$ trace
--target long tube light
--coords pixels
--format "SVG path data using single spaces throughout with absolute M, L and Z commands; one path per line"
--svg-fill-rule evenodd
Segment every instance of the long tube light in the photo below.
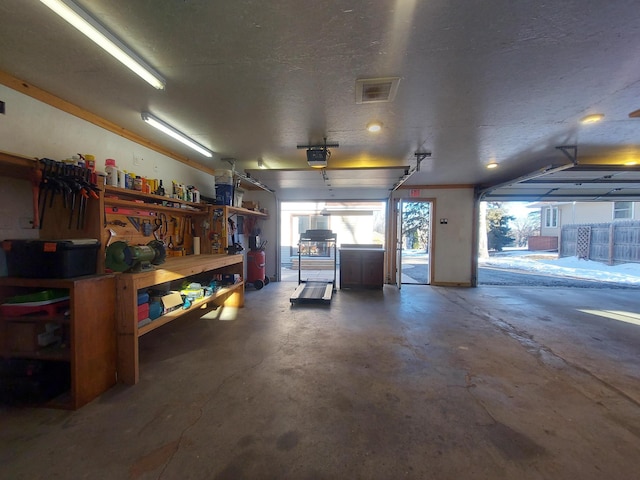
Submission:
M 144 111 L 141 115 L 143 120 L 150 125 L 197 151 L 207 157 L 212 157 L 213 155 L 212 151 L 203 146 L 168 124 L 154 116 Z
M 164 89 L 166 82 L 164 78 L 94 19 L 73 2 L 69 0 L 39 0 L 60 16 L 130 69 L 150 84 L 157 89 Z

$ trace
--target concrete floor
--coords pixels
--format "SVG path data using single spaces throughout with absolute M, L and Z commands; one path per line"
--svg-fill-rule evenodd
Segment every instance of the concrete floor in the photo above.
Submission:
M 141 338 L 141 382 L 135 386 L 117 386 L 78 411 L 3 408 L 0 412 L 0 479 L 396 479 L 637 479 L 640 454 L 640 325 L 640 305 L 636 291 L 615 290 L 482 287 L 473 289 L 406 286 L 401 292 L 388 285 L 381 291 L 337 291 L 330 306 L 290 305 L 289 298 L 297 283 L 272 283 L 261 290 L 247 289 L 245 309 L 224 312 L 212 319 L 182 318 Z

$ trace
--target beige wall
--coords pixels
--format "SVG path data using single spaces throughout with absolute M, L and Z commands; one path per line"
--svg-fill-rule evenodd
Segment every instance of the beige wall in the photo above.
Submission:
M 457 285 L 468 286 L 472 285 L 475 245 L 476 239 L 475 230 L 476 226 L 474 206 L 474 189 L 469 187 L 460 188 L 421 188 L 419 198 L 434 201 L 433 217 L 433 244 L 431 269 L 432 273 L 432 285 Z M 409 198 L 409 190 L 402 189 L 393 193 L 394 198 Z M 447 224 L 441 224 L 440 219 L 446 219 Z

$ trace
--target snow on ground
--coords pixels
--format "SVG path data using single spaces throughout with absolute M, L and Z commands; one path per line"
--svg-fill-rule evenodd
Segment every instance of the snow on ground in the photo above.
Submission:
M 640 263 L 631 263 L 612 266 L 599 262 L 571 257 L 557 258 L 557 254 L 552 254 L 519 250 L 512 250 L 499 253 L 487 259 L 479 259 L 479 267 L 493 267 L 528 271 L 540 274 L 546 274 L 583 279 L 588 279 L 636 285 L 640 285 Z

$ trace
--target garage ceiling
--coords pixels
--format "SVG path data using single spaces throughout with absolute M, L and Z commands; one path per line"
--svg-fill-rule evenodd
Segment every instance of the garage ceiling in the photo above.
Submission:
M 0 70 L 28 86 L 36 86 L 175 153 L 175 158 L 197 162 L 209 168 L 230 168 L 226 159 L 233 158 L 236 171 L 248 173 L 283 199 L 382 199 L 396 186 L 476 185 L 482 188 L 510 183 L 489 193 L 504 198 L 516 192 L 523 198 L 614 198 L 638 198 L 637 171 L 620 172 L 623 165 L 640 160 L 640 119 L 628 115 L 640 107 L 640 9 L 634 0 L 540 2 L 499 0 L 452 2 L 448 0 L 280 0 L 276 2 L 248 0 L 77 0 L 79 5 L 164 76 L 167 89 L 155 90 L 123 67 L 36 0 L 3 0 L 0 4 Z M 161 118 L 216 152 L 212 159 L 204 158 L 148 127 L 139 115 L 146 110 Z M 357 96 L 359 79 L 399 78 L 396 95 L 391 101 L 361 102 Z M 327 171 L 329 181 L 307 167 L 305 152 L 296 145 L 321 143 L 325 137 L 340 147 L 333 148 Z M 555 166 L 571 163 L 558 145 L 577 145 L 578 167 L 525 181 L 510 181 Z M 598 124 L 582 125 L 579 120 L 592 112 L 605 114 Z M 375 119 L 384 125 L 379 135 L 369 134 L 364 127 Z M 610 170 L 584 170 L 587 165 L 606 165 Z M 416 153 L 432 153 L 418 165 Z M 485 168 L 490 161 L 500 165 L 494 170 Z M 268 169 L 257 169 L 259 158 Z M 10 104 L 4 121 L 10 121 Z

